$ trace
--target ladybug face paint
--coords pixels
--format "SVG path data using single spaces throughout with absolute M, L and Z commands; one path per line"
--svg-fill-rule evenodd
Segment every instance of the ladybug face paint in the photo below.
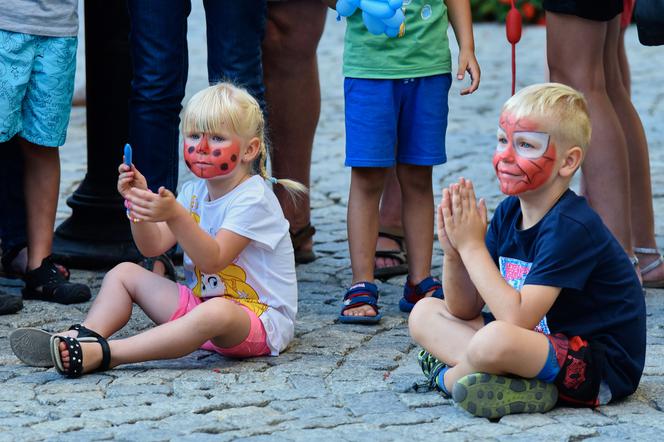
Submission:
M 240 156 L 240 144 L 239 140 L 227 139 L 221 136 L 208 134 L 191 134 L 186 136 L 184 142 L 184 157 L 187 167 L 197 176 L 204 179 L 208 179 L 229 174 L 235 169 L 239 162 Z
M 538 131 L 538 125 L 524 118 L 514 119 L 509 114 L 503 113 L 500 119 L 500 125 L 497 135 L 497 145 L 493 160 L 493 165 L 503 193 L 509 195 L 517 195 L 526 191 L 537 189 L 548 180 L 552 173 L 555 164 L 556 154 L 556 149 L 548 133 Z

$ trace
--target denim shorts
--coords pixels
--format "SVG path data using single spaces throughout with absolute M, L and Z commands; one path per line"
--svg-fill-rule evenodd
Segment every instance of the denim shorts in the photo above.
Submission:
M 41 146 L 58 147 L 64 144 L 70 116 L 76 66 L 77 37 L 46 37 L 0 30 L 0 142 L 5 142 L 17 134 L 28 141 Z
M 445 144 L 448 110 L 448 94 L 451 84 L 451 74 L 441 74 L 432 76 L 404 79 L 370 79 L 346 78 L 344 83 L 346 138 L 346 166 L 357 167 L 392 167 L 396 163 L 426 166 L 441 164 L 446 161 Z

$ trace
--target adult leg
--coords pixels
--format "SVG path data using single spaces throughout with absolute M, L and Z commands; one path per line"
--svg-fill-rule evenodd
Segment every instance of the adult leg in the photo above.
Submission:
M 605 66 L 607 91 L 619 120 L 627 142 L 628 160 L 630 183 L 631 204 L 630 211 L 633 243 L 636 247 L 657 248 L 655 239 L 654 218 L 647 139 L 639 116 L 631 101 L 623 76 L 624 65 L 621 61 L 621 45 L 623 31 L 620 30 L 620 20 L 618 16 L 608 24 Z M 664 266 L 660 265 L 644 276 L 644 281 L 654 281 L 664 279 Z M 659 257 L 655 254 L 639 254 L 640 267 L 643 268 Z
M 137 167 L 145 176 L 150 190 L 157 191 L 161 185 L 175 192 L 177 187 L 179 158 L 179 114 L 182 108 L 181 103 L 184 96 L 188 65 L 186 36 L 187 28 L 187 17 L 190 11 L 190 2 L 186 0 L 128 0 L 131 27 L 130 38 L 130 47 L 133 66 L 132 88 L 129 109 L 129 141 L 133 148 L 133 160 Z
M 51 254 L 55 219 L 59 193 L 60 175 L 59 148 L 39 146 L 19 137 L 19 142 L 24 158 L 24 189 L 26 201 L 28 248 L 28 270 L 33 270 L 41 266 L 42 260 Z
M 272 167 L 272 174 L 277 177 L 293 179 L 309 187 L 311 159 L 314 136 L 320 113 L 320 89 L 316 50 L 323 31 L 327 8 L 322 2 L 315 0 L 291 0 L 283 2 L 273 2 L 269 4 L 265 39 L 263 43 L 263 61 Z M 291 226 L 291 232 L 297 232 L 310 224 L 310 200 L 308 194 L 295 202 L 283 187 L 275 186 L 275 193 Z M 311 251 L 313 241 L 310 237 L 300 245 L 300 251 Z
M 348 228 L 348 237 L 353 277 L 352 284 L 363 281 L 373 282 L 373 274 L 374 254 L 378 232 L 378 208 L 387 169 L 383 168 L 353 167 L 351 175 L 351 186 L 348 204 L 347 224 Z M 348 309 L 343 313 L 346 315 L 372 316 L 376 314 L 374 309 L 368 306 L 361 306 L 356 308 Z
M 398 164 L 396 168 L 398 177 L 402 192 L 402 217 L 407 247 L 409 254 L 409 279 L 412 284 L 417 284 L 431 274 L 431 264 L 433 241 L 433 228 L 434 210 L 432 180 L 432 167 L 403 164 Z
M 552 81 L 567 84 L 581 91 L 587 99 L 593 132 L 591 141 L 583 167 L 583 182 L 584 192 L 590 203 L 630 256 L 633 254 L 630 213 L 629 169 L 626 142 L 617 116 L 606 90 L 604 67 L 604 56 L 606 47 L 607 31 L 607 23 L 583 19 L 576 16 L 547 12 L 547 57 Z

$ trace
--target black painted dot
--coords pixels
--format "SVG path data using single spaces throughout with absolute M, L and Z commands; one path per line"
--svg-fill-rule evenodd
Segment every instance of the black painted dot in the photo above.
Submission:
M 231 157 L 231 161 L 234 162 L 238 161 L 237 160 L 237 157 L 234 153 Z
M 213 156 L 218 157 L 221 155 L 221 151 L 220 149 L 216 149 L 212 152 Z
M 220 169 L 224 171 L 228 169 L 228 167 L 229 167 L 227 163 L 223 163 L 222 165 L 221 163 Z
M 190 154 L 194 152 L 195 151 L 195 147 L 193 146 L 189 146 L 187 149 L 188 153 L 190 153 Z

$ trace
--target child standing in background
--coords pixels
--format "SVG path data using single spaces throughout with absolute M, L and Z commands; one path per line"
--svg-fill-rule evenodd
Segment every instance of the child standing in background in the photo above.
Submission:
M 3 0 L 0 9 L 0 146 L 6 158 L 10 140 L 16 141 L 22 153 L 24 164 L 24 182 L 4 184 L 0 190 L 0 218 L 23 218 L 11 209 L 9 192 L 16 192 L 16 186 L 24 186 L 25 197 L 27 244 L 27 263 L 24 268 L 12 269 L 14 260 L 25 246 L 24 238 L 13 238 L 18 232 L 9 232 L 6 221 L 0 227 L 3 244 L 3 265 L 5 272 L 13 271 L 25 281 L 23 296 L 27 299 L 37 299 L 65 304 L 84 302 L 90 299 L 90 289 L 82 284 L 70 283 L 68 270 L 54 263 L 51 257 L 54 226 L 59 193 L 60 177 L 59 147 L 65 142 L 70 115 L 76 65 L 78 22 L 78 0 Z
M 405 0 L 403 4 L 405 22 L 397 39 L 369 34 L 363 23 L 361 10 L 348 17 L 344 52 L 346 148 L 346 166 L 353 167 L 347 217 L 349 244 L 353 277 L 351 287 L 347 290 L 339 319 L 343 323 L 377 323 L 381 317 L 378 311 L 378 289 L 373 282 L 374 268 L 374 254 L 378 233 L 378 210 L 386 173 L 395 166 L 403 197 L 403 221 L 408 252 L 409 274 L 399 306 L 402 311 L 410 311 L 418 300 L 426 296 L 443 297 L 440 282 L 431 277 L 434 208 L 432 184 L 432 166 L 446 162 L 445 146 L 448 106 L 448 93 L 451 83 L 452 62 L 447 35 L 448 15 L 460 47 L 456 77 L 460 81 L 468 71 L 472 84 L 461 91 L 462 95 L 473 93 L 479 85 L 480 69 L 475 56 L 469 0 Z
M 266 152 L 263 114 L 256 100 L 246 91 L 224 82 L 197 93 L 184 110 L 182 126 L 185 164 L 198 177 L 185 184 L 177 198 L 162 186 L 156 194 L 149 190 L 146 180 L 135 167 L 122 164 L 119 168 L 118 190 L 128 202 L 133 238 L 144 256 L 159 256 L 178 242 L 183 249 L 186 285 L 179 285 L 132 263 L 122 263 L 108 273 L 84 322 L 57 336 L 36 329 L 18 329 L 9 336 L 15 354 L 26 364 L 49 366 L 51 358 L 59 372 L 69 377 L 106 369 L 122 364 L 185 356 L 200 347 L 230 357 L 248 357 L 280 354 L 293 338 L 297 299 L 297 286 L 293 252 L 288 225 L 275 196 L 265 180 L 299 192 L 305 187 L 289 180 L 277 180 L 268 176 L 265 170 Z M 127 339 L 105 340 L 128 323 L 134 302 L 159 326 Z M 259 175 L 252 174 L 252 163 L 259 162 Z

